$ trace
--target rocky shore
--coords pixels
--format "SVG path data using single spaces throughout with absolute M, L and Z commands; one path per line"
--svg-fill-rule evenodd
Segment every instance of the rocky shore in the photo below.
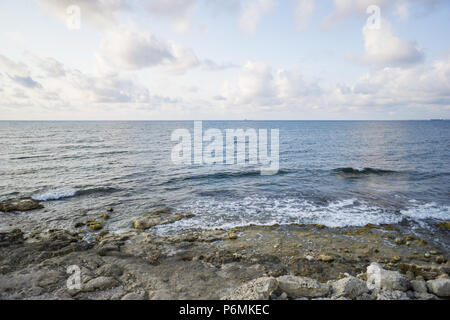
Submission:
M 108 219 L 115 211 L 111 209 L 96 218 L 78 222 L 71 230 L 37 230 L 25 233 L 18 229 L 0 233 L 0 299 L 179 299 L 348 299 L 359 300 L 448 299 L 450 295 L 450 264 L 447 251 L 441 247 L 409 234 L 404 234 L 394 226 L 386 225 L 381 226 L 369 225 L 359 228 L 330 228 L 320 225 L 251 226 L 234 228 L 230 230 L 206 230 L 167 236 L 159 236 L 152 229 L 156 226 L 191 218 L 191 214 L 177 215 L 167 210 L 158 210 L 135 220 L 129 231 L 118 234 L 108 232 Z M 74 267 L 80 270 L 80 286 L 75 288 L 67 285 Z M 441 232 L 450 232 L 444 224 Z

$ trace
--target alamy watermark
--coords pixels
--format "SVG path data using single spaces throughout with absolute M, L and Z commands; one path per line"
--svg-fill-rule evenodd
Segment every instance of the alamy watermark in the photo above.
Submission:
M 177 165 L 208 165 L 221 164 L 243 166 L 259 166 L 261 175 L 273 175 L 278 173 L 279 169 L 279 129 L 259 129 L 225 129 L 223 133 L 221 129 L 210 128 L 203 132 L 203 125 L 202 121 L 195 121 L 193 136 L 188 129 L 177 129 L 172 132 L 171 141 L 178 143 L 172 148 L 171 158 L 172 162 Z
M 381 29 L 381 9 L 379 6 L 375 5 L 371 5 L 367 7 L 366 12 L 368 14 L 370 14 L 366 22 L 366 27 L 370 30 L 377 30 Z
M 66 25 L 69 30 L 77 30 L 81 29 L 81 9 L 79 6 L 75 5 L 71 5 L 66 8 L 67 19 L 66 17 Z

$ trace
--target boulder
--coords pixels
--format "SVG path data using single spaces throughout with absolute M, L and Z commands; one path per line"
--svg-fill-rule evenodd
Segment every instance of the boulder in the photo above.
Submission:
M 0 211 L 3 212 L 21 211 L 22 212 L 40 209 L 44 207 L 40 204 L 40 202 L 30 199 L 26 199 L 24 200 L 14 200 L 10 201 L 0 202 Z
M 438 279 L 432 280 L 427 281 L 427 286 L 429 291 L 434 294 L 440 297 L 450 297 L 450 279 L 446 278 L 442 278 Z
M 407 276 L 400 273 L 396 271 L 391 271 L 383 269 L 379 264 L 374 262 L 368 266 L 367 271 L 367 284 L 369 289 L 387 290 L 394 291 L 398 290 L 401 291 L 407 291 L 410 287 L 410 282 Z
M 369 290 L 365 282 L 357 278 L 352 276 L 347 277 L 331 283 L 333 295 L 335 297 L 347 297 L 351 299 L 355 299 L 359 296 L 364 295 L 362 294 L 368 293 Z
M 263 277 L 261 278 L 255 279 L 242 285 L 234 290 L 228 295 L 222 298 L 222 300 L 268 300 L 272 294 L 278 287 L 278 283 L 276 279 L 272 277 Z
M 323 297 L 328 295 L 330 291 L 330 286 L 326 284 L 323 284 L 311 278 L 288 275 L 286 276 L 278 277 L 279 289 L 287 294 L 291 298 L 296 298 L 305 297 L 312 298 Z
M 423 280 L 412 280 L 411 282 L 411 286 L 413 290 L 417 293 L 427 293 L 427 286 L 425 281 Z

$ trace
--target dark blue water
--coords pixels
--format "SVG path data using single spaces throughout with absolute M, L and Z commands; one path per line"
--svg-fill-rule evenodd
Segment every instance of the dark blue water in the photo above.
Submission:
M 256 166 L 241 167 L 228 165 L 176 166 L 171 161 L 171 151 L 176 143 L 170 141 L 172 131 L 183 127 L 193 131 L 193 122 L 0 122 L 0 175 L 0 200 L 28 197 L 44 200 L 45 209 L 28 213 L 0 214 L 0 229 L 25 226 L 46 226 L 51 227 L 70 226 L 85 215 L 97 215 L 112 206 L 116 209 L 108 228 L 112 230 L 128 230 L 132 220 L 154 208 L 171 207 L 176 211 L 196 213 L 195 218 L 158 228 L 162 232 L 175 232 L 182 229 L 210 228 L 252 224 L 318 223 L 336 227 L 391 223 L 407 225 L 412 228 L 432 229 L 438 222 L 450 219 L 450 121 L 402 121 L 396 122 L 361 121 L 203 121 L 204 130 L 209 128 L 226 129 L 231 128 L 280 129 L 280 169 L 277 175 L 261 176 Z

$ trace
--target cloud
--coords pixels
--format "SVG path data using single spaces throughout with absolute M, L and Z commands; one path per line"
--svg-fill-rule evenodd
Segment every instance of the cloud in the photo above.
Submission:
M 246 0 L 242 5 L 241 14 L 239 20 L 239 25 L 241 29 L 250 35 L 254 34 L 261 19 L 275 7 L 277 0 Z
M 173 26 L 175 31 L 183 33 L 189 31 L 191 24 L 191 15 L 193 10 L 197 4 L 198 0 L 149 0 L 144 2 L 144 5 L 148 13 L 154 17 L 166 17 L 172 20 Z
M 288 110 L 293 114 L 298 114 L 299 110 L 321 110 L 324 117 L 328 113 L 332 113 L 344 118 L 359 118 L 347 112 L 368 116 L 373 115 L 375 110 L 380 110 L 386 117 L 391 110 L 400 111 L 405 114 L 415 109 L 425 113 L 431 110 L 450 110 L 450 56 L 443 59 L 437 60 L 428 65 L 420 64 L 408 67 L 388 67 L 375 70 L 352 83 L 342 84 L 337 84 L 307 80 L 303 78 L 301 72 L 292 70 L 280 69 L 275 70 L 267 64 L 260 62 L 249 62 L 242 68 L 237 80 L 229 80 L 224 83 L 219 101 L 226 99 L 226 106 L 244 111 L 252 110 L 256 112 L 263 110 Z
M 390 23 L 386 19 L 381 19 L 380 29 L 371 29 L 366 25 L 363 30 L 365 54 L 362 60 L 366 63 L 371 64 L 385 66 L 405 65 L 417 63 L 422 61 L 424 57 L 423 53 L 414 42 L 406 41 L 394 35 L 392 32 Z
M 52 13 L 64 23 L 68 20 L 67 7 L 74 5 L 80 7 L 81 13 L 81 23 L 87 22 L 95 26 L 103 27 L 110 26 L 118 22 L 118 16 L 121 11 L 130 10 L 131 6 L 128 0 L 78 0 L 75 2 L 72 0 L 34 0 L 44 9 Z
M 42 70 L 45 72 L 45 76 L 48 77 L 55 78 L 64 77 L 66 73 L 65 72 L 64 65 L 58 61 L 50 57 L 42 57 L 35 55 L 30 52 L 26 52 L 25 55 L 30 58 L 32 62 Z
M 42 85 L 30 77 L 30 72 L 28 66 L 23 63 L 17 63 L 2 55 L 0 55 L 0 71 L 6 74 L 9 79 L 18 84 L 24 87 L 33 89 L 36 88 L 42 88 Z
M 234 68 L 238 68 L 239 66 L 233 63 L 229 62 L 218 63 L 210 59 L 204 59 L 201 63 L 204 69 L 211 71 L 219 71 Z
M 78 107 L 83 108 L 98 104 L 108 105 L 123 104 L 130 106 L 145 106 L 149 108 L 165 104 L 176 104 L 181 100 L 155 94 L 151 94 L 149 89 L 133 80 L 114 73 L 108 73 L 90 74 L 66 67 L 53 58 L 43 58 L 28 52 L 26 57 L 32 57 L 31 61 L 36 69 L 43 69 L 52 72 L 46 72 L 40 79 L 44 86 L 32 79 L 32 68 L 22 63 L 17 63 L 5 57 L 0 55 L 0 70 L 8 70 L 6 78 L 0 72 L 0 82 L 3 89 L 0 93 L 1 106 L 25 106 L 38 108 L 44 106 L 48 109 L 62 107 L 69 110 Z M 64 70 L 64 73 L 55 73 L 54 69 L 48 66 L 59 66 L 58 70 Z M 38 88 L 42 90 L 32 90 Z
M 180 74 L 185 72 L 187 69 L 195 67 L 199 65 L 198 59 L 192 50 L 186 49 L 174 44 L 159 39 L 150 33 L 141 31 L 133 27 L 126 27 L 122 26 L 108 32 L 101 43 L 99 56 L 108 64 L 113 67 L 125 70 L 138 70 L 158 66 L 169 72 Z
M 227 81 L 224 83 L 222 95 L 229 103 L 236 105 L 248 104 L 257 107 L 267 107 L 281 105 L 286 105 L 294 101 L 304 101 L 305 98 L 315 96 L 321 96 L 321 88 L 314 83 L 308 83 L 304 81 L 300 73 L 281 69 L 274 70 L 270 66 L 262 62 L 249 62 L 242 67 L 237 81 Z
M 299 30 L 303 30 L 307 28 L 309 24 L 315 9 L 315 0 L 296 0 L 296 7 L 294 13 L 295 17 L 295 21 Z

